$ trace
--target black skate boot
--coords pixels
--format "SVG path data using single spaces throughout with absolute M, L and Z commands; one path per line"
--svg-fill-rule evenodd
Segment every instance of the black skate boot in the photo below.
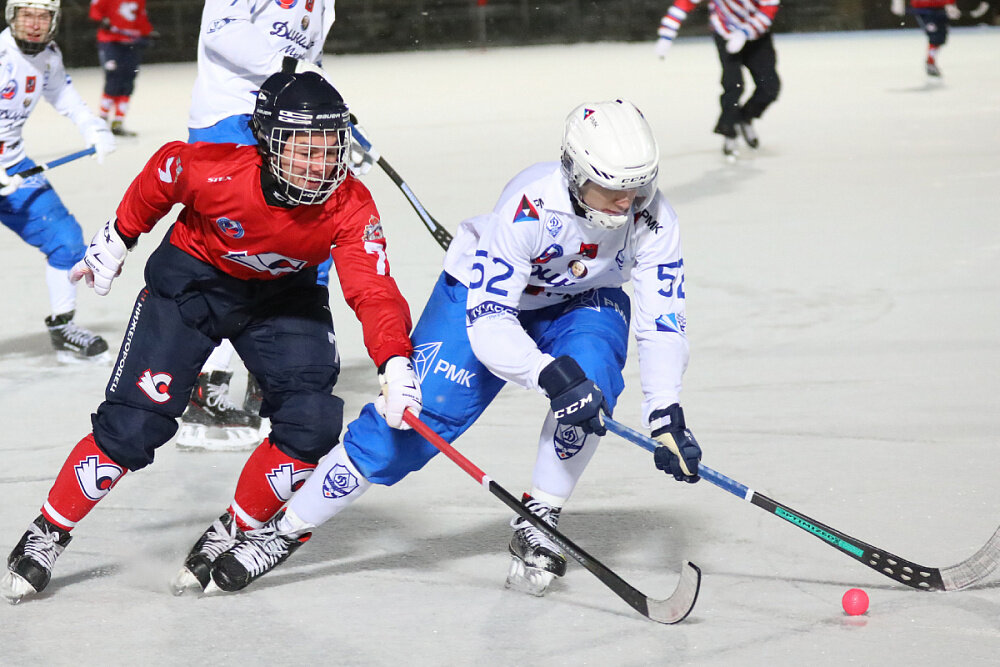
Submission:
M 98 361 L 107 357 L 108 344 L 103 338 L 84 328 L 77 325 L 74 321 L 75 310 L 70 312 L 45 318 L 45 323 L 58 359 L 64 362 L 89 361 Z
M 233 592 L 241 590 L 286 560 L 293 552 L 310 539 L 311 531 L 297 535 L 280 533 L 277 526 L 284 513 L 282 511 L 261 528 L 243 532 L 239 536 L 237 544 L 219 556 L 213 564 L 211 573 L 212 582 L 205 592 L 212 592 L 212 586 L 226 592 Z
M 171 583 L 171 588 L 174 595 L 182 595 L 188 590 L 203 591 L 211 580 L 211 571 L 212 565 L 219 555 L 237 544 L 240 532 L 231 514 L 227 511 L 210 525 L 194 544 L 189 553 L 183 566 Z
M 536 596 L 543 596 L 553 578 L 563 576 L 566 571 L 566 559 L 557 545 L 542 532 L 520 516 L 515 516 L 511 521 L 511 526 L 515 530 L 508 547 L 512 558 L 505 587 L 521 590 Z M 540 518 L 551 527 L 556 528 L 560 517 L 561 509 L 535 499 L 525 492 L 521 501 L 531 513 Z
M 252 373 L 248 373 L 247 383 L 243 405 L 243 411 L 259 416 L 260 409 L 262 404 L 263 397 L 261 388 L 256 378 Z
M 114 120 L 111 124 L 111 130 L 112 134 L 118 137 L 129 138 L 133 138 L 137 136 L 136 133 L 125 128 L 122 120 Z
M 757 149 L 759 145 L 759 138 L 750 120 L 746 120 L 737 124 L 740 133 L 748 146 L 753 149 Z
M 24 534 L 9 556 L 7 561 L 8 569 L 0 583 L 0 593 L 12 604 L 17 604 L 25 597 L 41 592 L 49 584 L 53 564 L 72 539 L 70 533 L 48 521 L 43 515 L 39 515 Z
M 925 70 L 927 75 L 931 77 L 938 78 L 942 76 L 939 68 L 934 60 L 928 59 L 926 63 Z
M 257 414 L 239 408 L 230 398 L 229 383 L 233 374 L 227 371 L 212 371 L 208 373 L 200 373 L 186 410 L 181 418 L 181 428 L 176 439 L 179 449 L 218 451 L 243 451 L 254 447 L 260 443 L 261 418 Z

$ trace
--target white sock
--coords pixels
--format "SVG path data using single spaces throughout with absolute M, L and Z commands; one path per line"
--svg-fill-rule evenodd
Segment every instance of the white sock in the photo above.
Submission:
M 232 360 L 236 350 L 228 339 L 223 339 L 221 343 L 214 349 L 202 368 L 202 372 L 220 371 L 229 371 Z
M 69 275 L 69 270 L 56 268 L 46 264 L 46 279 L 50 301 L 50 306 L 53 316 L 63 314 L 75 310 L 76 304 L 76 285 L 70 282 Z
M 343 445 L 338 445 L 323 459 L 302 487 L 296 491 L 287 505 L 286 517 L 289 512 L 299 521 L 312 527 L 320 526 L 358 499 L 372 484 L 357 469 L 347 455 Z
M 550 410 L 542 427 L 532 481 L 532 496 L 553 506 L 562 507 L 570 496 L 597 448 L 601 438 L 595 435 L 586 435 L 581 450 L 564 459 L 559 457 L 555 441 L 557 431 L 565 432 L 567 427 L 559 427 Z M 574 428 L 576 438 L 584 438 L 581 430 Z M 562 446 L 564 451 L 574 447 L 575 443 Z

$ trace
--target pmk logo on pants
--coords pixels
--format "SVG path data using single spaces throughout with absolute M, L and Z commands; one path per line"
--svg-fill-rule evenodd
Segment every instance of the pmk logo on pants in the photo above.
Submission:
M 146 369 L 140 377 L 139 381 L 136 384 L 150 399 L 157 403 L 165 403 L 171 399 L 168 389 L 172 381 L 172 376 L 167 373 L 152 373 L 150 369 Z
M 88 499 L 95 501 L 99 500 L 107 494 L 124 472 L 122 468 L 112 463 L 100 463 L 99 456 L 91 455 L 73 467 L 81 490 Z
M 314 469 L 310 467 L 305 469 L 295 470 L 293 464 L 289 463 L 285 463 L 267 472 L 267 479 L 276 497 L 282 501 L 287 502 L 295 491 L 302 486 L 306 480 L 312 473 Z

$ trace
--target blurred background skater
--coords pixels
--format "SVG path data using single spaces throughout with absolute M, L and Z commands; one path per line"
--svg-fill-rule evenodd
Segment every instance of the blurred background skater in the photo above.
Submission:
M 123 137 L 134 137 L 135 133 L 124 128 L 123 122 L 127 112 L 144 50 L 151 40 L 158 37 L 147 15 L 145 0 L 90 0 L 89 18 L 99 24 L 96 37 L 100 63 L 104 73 L 104 86 L 100 104 L 100 117 L 109 123 L 113 134 Z
M 724 136 L 723 154 L 732 160 L 738 155 L 737 132 L 742 136 L 748 146 L 755 149 L 759 146 L 759 138 L 753 124 L 777 98 L 780 90 L 780 81 L 776 69 L 776 55 L 771 34 L 772 25 L 781 0 L 708 0 L 709 19 L 722 68 L 721 83 L 724 91 L 720 97 L 721 113 L 713 132 Z M 656 50 L 658 57 L 664 58 L 685 19 L 702 0 L 676 0 L 661 20 Z M 755 88 L 748 100 L 741 104 L 744 87 L 743 67 L 750 72 Z
M 38 174 L 25 178 L 16 174 L 37 165 L 26 155 L 22 138 L 24 124 L 42 97 L 77 126 L 87 144 L 95 147 L 99 163 L 115 148 L 115 140 L 104 122 L 90 111 L 66 74 L 61 52 L 53 40 L 60 16 L 60 0 L 9 0 L 4 11 L 8 27 L 0 35 L 0 67 L 4 73 L 0 93 L 0 221 L 26 242 L 42 251 L 47 259 L 46 275 L 51 311 L 45 322 L 59 360 L 65 362 L 106 360 L 108 345 L 104 339 L 75 323 L 76 286 L 70 282 L 69 270 L 84 257 L 87 248 L 80 224 L 66 208 L 45 176 Z
M 910 6 L 909 13 L 913 15 L 919 25 L 927 35 L 928 43 L 925 65 L 926 75 L 933 77 L 942 77 L 937 62 L 938 49 L 946 43 L 950 20 L 956 20 L 960 18 L 961 12 L 955 4 L 955 0 L 910 0 Z M 902 17 L 907 13 L 906 0 L 892 0 L 890 10 L 894 15 Z

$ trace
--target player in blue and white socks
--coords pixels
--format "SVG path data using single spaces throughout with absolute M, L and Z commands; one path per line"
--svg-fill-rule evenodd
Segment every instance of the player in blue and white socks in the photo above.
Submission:
M 549 400 L 526 506 L 553 527 L 604 433 L 602 414 L 612 410 L 622 389 L 630 321 L 634 326 L 640 358 L 644 418 L 661 444 L 655 457 L 656 465 L 679 480 L 696 481 L 701 451 L 685 423 L 678 399 L 689 352 L 686 335 L 684 268 L 676 215 L 656 186 L 659 156 L 652 130 L 638 109 L 627 101 L 617 100 L 579 106 L 566 119 L 561 162 L 539 163 L 521 172 L 508 184 L 492 212 L 463 222 L 445 258 L 444 269 L 411 336 L 414 346 L 413 364 L 423 392 L 422 420 L 446 440 L 453 441 L 471 426 L 508 381 L 543 394 Z M 389 427 L 400 419 L 402 408 L 380 399 L 366 406 L 349 426 L 342 444 L 334 448 L 281 512 L 260 530 L 246 532 L 239 544 L 216 558 L 212 572 L 214 586 L 227 591 L 239 590 L 286 559 L 311 531 L 353 503 L 374 484 L 392 485 L 426 464 L 438 451 L 414 431 Z M 564 574 L 567 559 L 541 532 L 515 518 L 508 585 L 541 595 L 553 577 Z M 388 369 L 382 376 L 384 390 L 408 379 L 409 375 Z M 630 279 L 634 288 L 634 305 L 621 286 Z

